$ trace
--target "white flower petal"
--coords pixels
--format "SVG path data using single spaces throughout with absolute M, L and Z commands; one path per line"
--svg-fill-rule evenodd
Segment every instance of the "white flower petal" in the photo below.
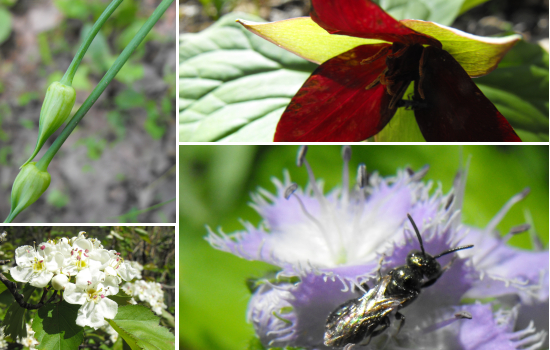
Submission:
M 118 306 L 116 302 L 112 300 L 105 297 L 105 298 L 98 302 L 96 306 L 97 310 L 103 318 L 113 319 L 116 315 L 118 310 Z
M 46 286 L 50 281 L 52 278 L 54 274 L 52 272 L 48 272 L 44 271 L 44 272 L 34 274 L 30 281 L 30 285 L 38 288 L 42 288 Z
M 77 304 L 82 305 L 87 302 L 86 297 L 86 293 L 83 289 L 79 288 L 74 284 L 72 283 L 68 283 L 65 287 L 64 298 L 68 303 L 73 304 Z
M 34 260 L 34 258 L 37 256 L 36 252 L 33 247 L 26 245 L 28 246 L 22 246 L 17 248 L 15 253 L 15 257 L 16 263 L 19 266 L 30 266 Z
M 10 273 L 12 277 L 15 281 L 22 282 L 28 282 L 31 278 L 33 274 L 32 268 L 30 267 L 17 266 L 10 269 Z

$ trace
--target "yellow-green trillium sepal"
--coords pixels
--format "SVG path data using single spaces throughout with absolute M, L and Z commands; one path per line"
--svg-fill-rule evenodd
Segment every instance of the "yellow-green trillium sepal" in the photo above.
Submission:
M 11 210 L 7 219 L 6 222 L 10 222 L 21 212 L 33 203 L 45 192 L 49 185 L 51 180 L 50 174 L 46 171 L 42 171 L 36 167 L 36 162 L 31 162 L 22 166 L 21 169 L 14 182 L 11 193 Z
M 53 82 L 48 88 L 46 94 L 40 113 L 39 126 L 39 133 L 35 149 L 31 157 L 22 165 L 24 166 L 34 159 L 46 141 L 69 117 L 75 103 L 76 93 L 73 87 L 59 82 Z
M 302 17 L 267 23 L 259 23 L 242 20 L 238 20 L 243 26 L 255 34 L 297 55 L 315 63 L 320 64 L 360 45 L 377 44 L 385 42 L 380 40 L 330 34 L 313 21 L 310 17 Z M 441 42 L 443 49 L 450 53 L 471 77 L 477 77 L 487 74 L 496 68 L 499 62 L 521 37 L 518 34 L 499 38 L 478 36 L 436 23 L 418 20 L 401 20 L 400 23 L 416 31 L 430 36 Z

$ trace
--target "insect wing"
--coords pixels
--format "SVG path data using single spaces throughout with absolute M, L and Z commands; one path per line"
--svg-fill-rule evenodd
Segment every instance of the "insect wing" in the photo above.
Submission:
M 356 299 L 352 299 L 341 305 L 328 316 L 325 331 L 324 342 L 326 346 L 341 347 L 350 344 L 358 344 L 370 335 L 381 323 L 383 318 L 391 312 L 399 307 L 401 303 L 398 298 L 389 298 L 384 296 L 384 292 L 391 279 L 391 276 L 385 276 L 381 282 L 370 290 L 363 297 Z

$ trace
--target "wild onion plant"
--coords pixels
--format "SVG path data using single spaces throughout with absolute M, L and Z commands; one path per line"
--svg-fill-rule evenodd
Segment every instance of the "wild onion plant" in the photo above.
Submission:
M 95 36 L 123 0 L 113 0 L 103 12 L 87 35 L 59 83 L 55 82 L 49 86 L 41 109 L 38 136 L 35 149 L 28 159 L 21 167 L 20 171 L 13 184 L 11 194 L 11 210 L 4 222 L 8 223 L 13 221 L 20 213 L 36 201 L 47 189 L 51 181 L 51 177 L 48 171 L 48 166 L 66 140 L 128 60 L 134 51 L 174 0 L 163 0 L 158 6 L 118 57 L 72 118 L 68 119 L 75 102 L 75 90 L 71 86 L 78 67 Z M 48 138 L 65 122 L 68 122 L 63 130 L 39 161 L 34 160 L 36 156 Z

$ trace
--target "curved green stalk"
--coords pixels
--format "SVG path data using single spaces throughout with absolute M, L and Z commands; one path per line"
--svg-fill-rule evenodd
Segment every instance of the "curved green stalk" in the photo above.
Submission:
M 113 0 L 104 11 L 98 19 L 94 24 L 91 30 L 79 48 L 70 65 L 67 69 L 60 82 L 71 87 L 74 76 L 79 65 L 84 56 L 95 37 L 104 24 L 107 20 L 122 2 L 124 0 Z
M 36 156 L 46 141 L 69 117 L 75 102 L 76 93 L 72 85 L 73 78 L 80 63 L 95 37 L 107 20 L 122 2 L 124 0 L 112 0 L 95 23 L 80 46 L 71 63 L 62 78 L 59 82 L 54 82 L 48 87 L 42 108 L 41 107 L 39 126 L 39 133 L 36 145 L 34 151 L 30 157 L 21 167 L 21 168 L 31 162 Z
M 46 171 L 49 164 L 62 145 L 75 128 L 80 121 L 85 115 L 103 92 L 129 58 L 133 52 L 142 41 L 173 1 L 174 0 L 163 0 L 144 24 L 128 45 L 122 52 L 76 113 L 68 124 L 36 165 L 38 169 Z

